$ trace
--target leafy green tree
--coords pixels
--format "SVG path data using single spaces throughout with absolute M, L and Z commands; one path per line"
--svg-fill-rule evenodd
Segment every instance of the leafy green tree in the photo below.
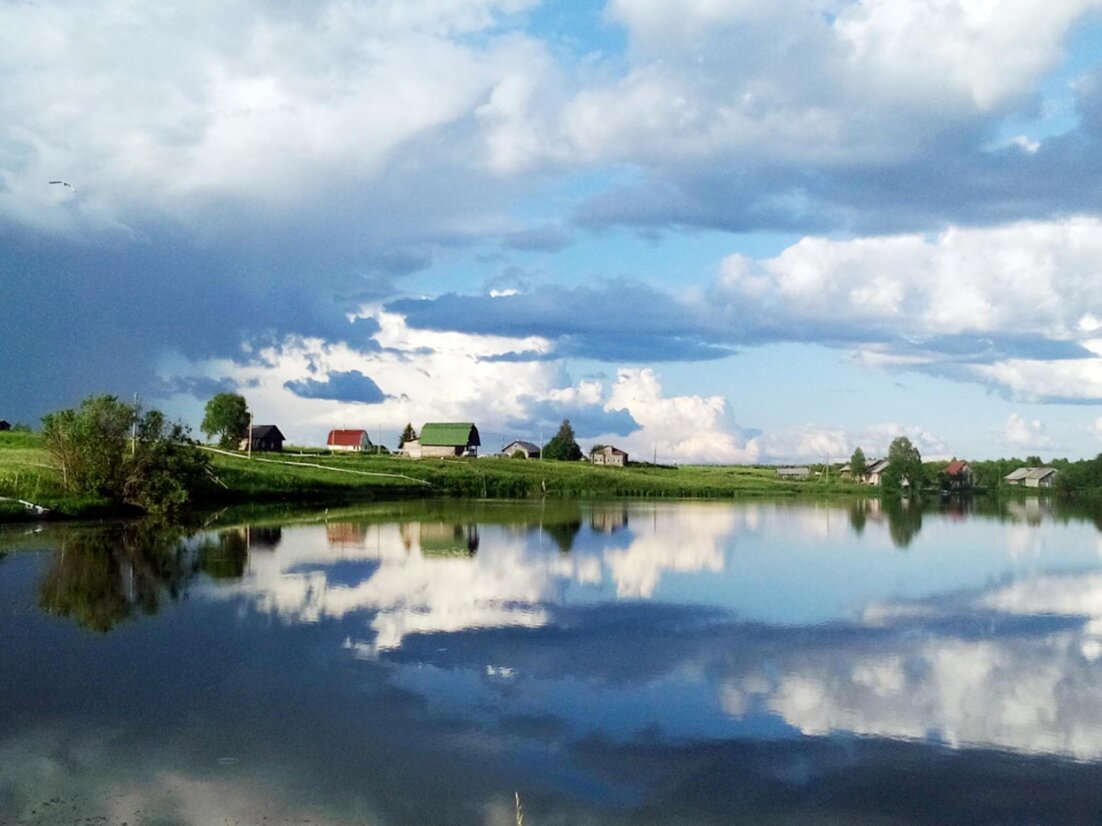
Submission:
M 542 449 L 542 455 L 544 459 L 564 461 L 576 461 L 582 458 L 582 451 L 576 440 L 574 432 L 568 419 L 564 419 L 558 431 Z
M 883 475 L 882 485 L 888 493 L 898 493 L 905 485 L 909 485 L 912 491 L 920 490 L 924 481 L 924 471 L 920 453 L 907 437 L 901 436 L 893 440 L 889 448 L 888 459 L 889 463 Z
M 205 484 L 209 474 L 209 460 L 193 445 L 184 426 L 168 423 L 162 413 L 153 409 L 144 413 L 112 396 L 103 395 L 86 398 L 77 409 L 57 411 L 42 418 L 44 443 L 61 475 L 64 487 L 69 492 L 98 495 L 118 502 L 137 506 L 149 512 L 162 513 L 178 510 Z
M 399 450 L 407 442 L 416 440 L 418 436 L 411 423 L 407 423 L 400 437 L 398 445 Z
M 61 474 L 65 489 L 71 492 L 90 493 L 114 498 L 121 493 L 125 476 L 125 453 L 136 414 L 135 408 L 119 401 L 115 396 L 102 395 L 86 398 L 78 408 L 54 412 L 43 417 L 44 444 Z
M 208 401 L 200 428 L 208 439 L 217 435 L 219 446 L 224 449 L 235 449 L 243 439 L 248 437 L 250 417 L 246 401 L 243 396 L 235 393 L 219 393 Z
M 859 480 L 865 475 L 867 468 L 867 461 L 862 449 L 858 446 L 851 455 L 850 463 L 851 479 Z
M 125 462 L 125 475 L 121 499 L 152 513 L 174 512 L 187 505 L 193 494 L 205 486 L 211 475 L 207 456 L 199 451 L 189 437 L 187 429 L 178 423 L 168 423 L 161 411 L 149 410 L 137 419 L 136 431 L 137 437 Z

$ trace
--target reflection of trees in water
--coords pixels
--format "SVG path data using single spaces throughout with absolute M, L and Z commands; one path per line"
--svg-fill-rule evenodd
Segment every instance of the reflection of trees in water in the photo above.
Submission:
M 243 575 L 247 561 L 248 547 L 244 529 L 230 529 L 191 547 L 184 541 L 185 529 L 153 523 L 129 523 L 94 529 L 84 529 L 62 535 L 60 546 L 39 585 L 39 605 L 46 612 L 71 619 L 83 627 L 104 632 L 135 615 L 155 615 L 166 602 L 178 599 L 196 574 L 202 572 L 214 579 L 238 578 Z
M 155 614 L 165 598 L 176 599 L 193 573 L 192 557 L 184 546 L 180 531 L 139 523 L 75 532 L 64 536 L 49 568 L 39 584 L 39 605 L 48 613 L 72 619 L 82 626 L 96 631 L 108 631 L 120 622 L 139 613 Z
M 904 548 L 908 546 L 921 530 L 923 514 L 921 502 L 914 499 L 901 499 L 893 497 L 888 497 L 883 500 L 882 508 L 888 520 L 889 534 L 893 543 L 898 547 Z
M 851 503 L 848 509 L 849 521 L 855 533 L 859 536 L 863 533 L 867 522 L 870 508 L 870 500 L 863 499 Z
M 572 550 L 573 544 L 582 527 L 582 521 L 580 517 L 575 520 L 551 523 L 543 526 L 544 531 L 557 545 L 561 553 L 566 554 Z
M 204 541 L 199 547 L 197 558 L 197 567 L 213 579 L 218 580 L 242 578 L 246 567 L 249 547 L 250 531 L 244 529 L 221 531 L 215 539 Z
M 248 550 L 275 550 L 282 540 L 282 528 L 270 526 L 249 526 L 245 528 Z

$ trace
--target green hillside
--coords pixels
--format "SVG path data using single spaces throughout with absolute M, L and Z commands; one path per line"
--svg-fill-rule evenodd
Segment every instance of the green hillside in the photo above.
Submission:
M 595 467 L 588 464 L 503 458 L 413 460 L 388 456 L 299 452 L 293 448 L 281 454 L 256 455 L 250 460 L 242 454 L 210 453 L 215 479 L 203 494 L 203 505 L 279 502 L 330 504 L 417 497 L 517 498 L 540 497 L 688 497 L 719 498 L 762 495 L 843 494 L 867 493 L 867 489 L 834 481 L 781 481 L 772 468 L 741 466 L 659 466 L 637 463 L 626 468 Z M 25 499 L 69 515 L 92 515 L 105 512 L 110 505 L 93 497 L 74 497 L 66 495 L 37 434 L 0 432 L 0 497 Z M 22 506 L 0 502 L 0 518 L 22 512 Z

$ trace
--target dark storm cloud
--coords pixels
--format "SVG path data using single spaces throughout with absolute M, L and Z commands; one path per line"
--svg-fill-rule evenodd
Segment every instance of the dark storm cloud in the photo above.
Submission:
M 376 404 L 385 401 L 387 397 L 372 379 L 357 371 L 329 373 L 328 380 L 323 382 L 313 379 L 307 379 L 285 382 L 284 387 L 301 398 L 314 399 L 321 399 L 369 404 Z
M 528 293 L 497 297 L 448 294 L 435 299 L 402 299 L 389 303 L 386 309 L 403 314 L 411 326 L 430 329 L 521 337 L 535 335 L 552 339 L 557 344 L 553 353 L 518 352 L 489 357 L 493 361 L 518 361 L 573 357 L 619 362 L 685 361 L 715 359 L 731 354 L 732 350 L 710 326 L 716 322 L 705 313 L 676 300 L 668 294 L 640 283 L 619 282 L 596 287 L 571 288 L 547 286 Z
M 16 417 L 32 419 L 57 406 L 70 405 L 91 392 L 110 392 L 126 396 L 160 389 L 154 371 L 159 354 L 171 350 L 194 358 L 240 355 L 241 341 L 292 333 L 334 339 L 349 337 L 349 326 L 331 293 L 308 280 L 299 284 L 293 267 L 281 271 L 272 260 L 259 265 L 227 252 L 202 249 L 170 233 L 149 234 L 143 242 L 98 246 L 16 233 L 10 230 L 0 233 L 0 282 L 5 300 L 0 301 L 0 398 Z
M 715 293 L 702 303 L 689 304 L 674 295 L 645 285 L 619 282 L 595 287 L 543 287 L 528 293 L 500 297 L 447 295 L 434 299 L 404 299 L 390 303 L 387 308 L 403 314 L 413 327 L 477 334 L 536 335 L 553 341 L 551 351 L 515 351 L 485 358 L 490 361 L 521 362 L 573 357 L 620 363 L 643 363 L 708 360 L 731 355 L 737 347 L 783 342 L 819 343 L 840 347 L 880 344 L 885 352 L 925 353 L 937 358 L 936 370 L 962 364 L 989 364 L 1009 358 L 1048 360 L 1088 358 L 1093 355 L 1077 342 L 1051 339 L 1035 334 L 974 333 L 922 336 L 901 328 L 895 319 L 856 324 L 844 315 L 827 319 L 805 318 L 782 306 L 768 310 Z

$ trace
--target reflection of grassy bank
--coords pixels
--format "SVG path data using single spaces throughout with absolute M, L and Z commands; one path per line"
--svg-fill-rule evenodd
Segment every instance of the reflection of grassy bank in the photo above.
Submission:
M 525 461 L 499 458 L 413 461 L 389 456 L 321 455 L 298 456 L 287 454 L 258 458 L 275 458 L 296 464 L 278 464 L 212 453 L 213 469 L 219 481 L 203 493 L 203 505 L 219 505 L 300 503 L 324 506 L 368 501 L 439 497 L 460 497 L 469 499 L 590 498 L 650 497 L 727 499 L 744 497 L 849 496 L 870 494 L 869 489 L 833 480 L 829 482 L 780 480 L 772 468 L 737 466 L 692 466 L 668 467 L 643 464 L 622 468 L 594 467 L 584 463 Z M 0 495 L 30 500 L 68 516 L 101 516 L 111 512 L 109 504 L 93 497 L 66 496 L 37 434 L 0 434 Z M 0 521 L 25 518 L 18 507 L 9 504 L 0 509 Z

